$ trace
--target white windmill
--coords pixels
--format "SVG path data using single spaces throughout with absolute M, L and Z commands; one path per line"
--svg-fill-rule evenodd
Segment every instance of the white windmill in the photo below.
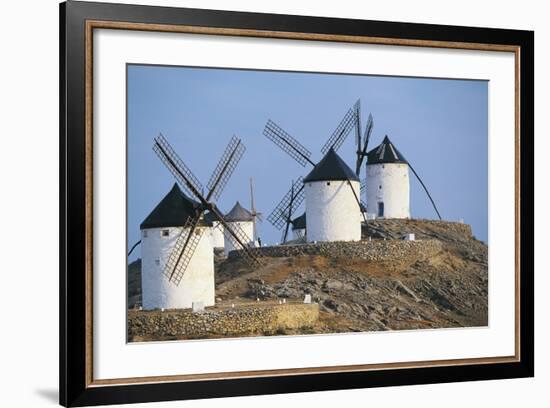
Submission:
M 153 150 L 174 176 L 179 184 L 192 199 L 184 195 L 179 187 L 175 186 L 146 219 L 142 224 L 142 292 L 144 309 L 169 308 L 190 308 L 194 302 L 200 302 L 205 306 L 213 305 L 215 300 L 213 251 L 211 238 L 206 233 L 212 229 L 203 217 L 206 210 L 214 213 L 223 227 L 227 237 L 240 249 L 244 258 L 254 265 L 262 265 L 257 255 L 250 251 L 246 242 L 247 237 L 237 225 L 229 226 L 222 215 L 214 204 L 225 187 L 245 149 L 239 138 L 233 137 L 226 148 L 207 185 L 208 193 L 203 195 L 204 187 L 175 152 L 163 136 L 159 135 L 154 141 Z
M 424 183 L 410 163 L 395 146 L 386 135 L 380 145 L 367 152 L 368 144 L 373 125 L 372 116 L 369 116 L 363 146 L 361 146 L 361 137 L 357 138 L 357 162 L 356 173 L 359 177 L 360 168 L 365 157 L 367 158 L 366 167 L 366 177 L 361 184 L 361 190 L 365 189 L 367 200 L 366 210 L 368 215 L 377 218 L 385 218 L 406 219 L 411 217 L 410 208 L 410 187 L 409 170 L 411 170 L 420 183 L 427 195 L 440 221 L 441 216 L 433 199 Z
M 325 241 L 357 241 L 361 239 L 361 215 L 359 198 L 360 194 L 360 183 L 359 179 L 347 164 L 339 157 L 332 147 L 323 158 L 303 180 L 305 186 L 306 224 L 307 238 L 308 242 Z
M 237 228 L 244 233 L 242 242 L 249 248 L 254 247 L 254 217 L 251 212 L 242 206 L 238 200 L 231 210 L 225 215 L 224 219 L 231 228 Z M 240 244 L 235 243 L 226 232 L 225 236 L 229 239 L 225 239 L 224 251 L 226 256 L 232 251 L 240 248 Z
M 409 172 L 408 165 L 405 159 L 386 136 L 381 144 L 370 152 L 367 157 L 366 172 L 367 213 L 371 214 L 375 214 L 376 218 L 410 218 L 410 191 Z
M 198 203 L 187 197 L 175 182 L 172 188 L 140 225 L 141 235 L 142 283 L 143 309 L 168 308 L 184 308 L 191 307 L 193 301 L 199 301 L 209 306 L 214 304 L 214 275 L 212 247 L 209 238 L 212 228 L 205 219 L 200 219 L 196 225 L 193 233 L 199 238 L 195 242 L 195 248 L 187 267 L 187 272 L 177 286 L 162 276 L 162 271 L 173 251 L 176 242 L 182 234 L 188 235 L 190 230 L 189 224 L 195 219 Z
M 224 228 L 222 224 L 214 212 L 207 212 L 204 217 L 206 221 L 212 224 L 212 231 L 211 235 L 212 239 L 212 245 L 215 250 L 224 250 Z
M 311 159 L 311 152 L 290 135 L 272 121 L 268 121 L 264 130 L 264 135 L 303 166 L 312 165 L 313 169 L 304 179 L 300 178 L 292 184 L 291 188 L 267 219 L 280 230 L 286 225 L 283 235 L 283 242 L 286 241 L 291 216 L 305 198 L 306 204 L 306 232 L 308 242 L 319 241 L 352 241 L 361 239 L 361 219 L 360 184 L 359 179 L 356 175 L 338 155 L 336 151 L 342 144 L 349 133 L 354 127 L 358 129 L 360 112 L 360 101 L 358 100 L 353 107 L 348 110 L 344 117 L 321 150 L 323 157 L 316 165 Z

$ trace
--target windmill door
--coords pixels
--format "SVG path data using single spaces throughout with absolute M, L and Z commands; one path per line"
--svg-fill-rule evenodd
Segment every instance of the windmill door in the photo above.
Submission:
M 384 217 L 384 202 L 378 202 L 378 217 Z

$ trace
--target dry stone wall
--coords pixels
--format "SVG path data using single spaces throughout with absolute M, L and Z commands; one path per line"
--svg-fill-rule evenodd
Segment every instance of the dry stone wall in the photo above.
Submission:
M 136 310 L 128 310 L 128 334 L 131 339 L 137 336 L 146 338 L 150 336 L 163 337 L 197 338 L 215 336 L 230 336 L 260 334 L 274 334 L 281 330 L 306 328 L 313 327 L 319 319 L 319 305 L 315 303 L 309 304 L 298 303 L 294 304 L 288 303 L 280 305 L 276 304 L 272 305 L 267 304 L 247 305 L 221 309 L 213 308 L 200 312 L 194 313 L 189 310 L 142 311 Z
M 349 258 L 362 259 L 370 261 L 388 261 L 404 259 L 424 259 L 432 256 L 441 251 L 442 248 L 440 240 L 431 239 L 431 240 L 408 241 L 400 240 L 381 240 L 346 242 L 326 242 L 311 244 L 289 245 L 284 245 L 256 248 L 252 250 L 265 257 L 290 257 L 306 255 L 317 255 L 335 258 Z M 237 257 L 241 256 L 240 251 L 233 251 L 229 253 L 229 258 Z
M 363 239 L 370 237 L 377 239 L 399 239 L 405 234 L 410 233 L 414 233 L 419 240 L 428 239 L 436 239 L 447 242 L 468 241 L 472 239 L 472 230 L 470 225 L 458 222 L 428 220 L 414 219 L 377 219 L 368 221 L 367 225 L 363 225 Z

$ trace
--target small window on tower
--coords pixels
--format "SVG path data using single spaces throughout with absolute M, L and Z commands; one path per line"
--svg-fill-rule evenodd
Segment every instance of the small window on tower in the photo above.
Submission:
M 381 187 L 383 186 L 379 185 L 379 189 L 383 188 Z
M 160 259 L 156 258 L 158 259 L 155 259 L 155 265 L 159 266 L 160 264 Z
M 330 182 L 327 182 L 327 185 L 330 186 Z
M 147 238 L 148 235 L 146 230 L 144 230 L 143 233 L 143 238 Z
M 169 235 L 169 230 L 167 229 L 165 229 L 161 231 L 161 236 L 164 237 L 168 237 Z

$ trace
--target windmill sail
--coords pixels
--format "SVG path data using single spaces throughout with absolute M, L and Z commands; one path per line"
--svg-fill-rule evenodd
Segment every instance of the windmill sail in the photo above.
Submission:
M 235 227 L 231 227 L 227 224 L 211 199 L 219 196 L 227 183 L 245 150 L 239 138 L 233 137 L 226 148 L 208 183 L 209 192 L 206 199 L 203 195 L 203 188 L 200 182 L 180 158 L 161 133 L 154 141 L 153 149 L 163 163 L 187 192 L 199 202 L 195 217 L 185 223 L 181 233 L 177 240 L 174 248 L 167 261 L 163 272 L 170 282 L 178 285 L 190 263 L 204 230 L 203 228 L 199 228 L 199 224 L 205 211 L 210 210 L 218 219 L 228 233 L 246 254 L 245 258 L 251 261 L 255 266 L 261 263 L 256 255 L 251 253 L 247 245 L 246 234 Z
M 366 194 L 366 189 L 367 185 L 366 182 L 366 178 L 364 178 L 360 180 L 360 200 L 366 212 L 366 204 L 363 200 Z
M 250 185 L 250 204 L 251 212 L 253 219 L 253 240 L 255 243 L 258 239 L 257 228 L 257 223 L 258 221 L 262 222 L 262 213 L 256 211 L 255 204 L 253 186 L 253 179 L 251 178 L 249 179 Z
M 207 185 L 209 191 L 206 200 L 210 200 L 210 198 L 217 200 L 228 182 L 235 169 L 246 149 L 241 140 L 233 136 L 226 148 L 214 171 L 211 176 Z
M 293 184 L 291 187 L 291 199 L 288 206 L 288 212 L 285 216 L 286 220 L 286 226 L 285 226 L 281 242 L 285 243 L 287 240 L 289 229 L 291 223 L 291 219 L 293 210 L 293 205 L 295 198 L 295 187 Z
M 360 173 L 360 169 L 364 159 L 367 155 L 368 145 L 370 138 L 374 125 L 372 114 L 369 115 L 365 129 L 364 138 L 363 136 L 364 142 L 363 146 L 361 146 L 361 138 L 358 139 L 357 150 L 356 173 L 359 177 Z
M 303 181 L 302 176 L 292 183 L 291 188 L 285 195 L 268 217 L 268 221 L 279 230 L 284 229 L 282 233 L 282 242 L 286 242 L 291 221 L 291 217 L 304 200 L 305 196 Z M 268 138 L 300 164 L 304 167 L 308 163 L 314 167 L 317 165 L 310 159 L 311 153 L 295 139 L 269 119 L 263 133 Z M 335 151 L 342 145 L 350 132 L 352 128 L 356 127 L 358 144 L 360 141 L 360 100 L 357 100 L 355 104 L 348 110 L 321 150 L 325 156 L 331 149 Z
M 282 233 L 281 238 L 281 243 L 286 243 L 288 239 L 289 228 L 290 224 L 290 220 L 289 219 L 285 228 Z
M 352 128 L 356 126 L 357 120 L 357 112 L 359 108 L 360 101 L 358 100 L 353 107 L 349 109 L 346 113 L 344 117 L 329 138 L 321 150 L 322 153 L 325 154 L 332 148 L 336 151 L 342 145 Z
M 253 251 L 248 244 L 249 238 L 248 236 L 237 223 L 227 223 L 221 213 L 216 209 L 211 210 L 218 216 L 223 227 L 224 236 L 232 243 L 233 247 L 242 249 L 241 256 L 252 266 L 262 266 L 263 264 L 261 253 L 257 251 Z
M 314 166 L 315 164 L 310 160 L 311 152 L 274 122 L 272 120 L 268 120 L 264 129 L 263 134 L 276 145 L 296 161 L 304 168 L 308 162 L 309 163 Z
M 358 99 L 358 100 L 354 106 L 355 110 L 356 122 L 355 131 L 356 129 L 356 144 L 357 146 L 361 146 L 361 110 L 360 99 Z
M 189 265 L 204 232 L 204 228 L 197 228 L 200 221 L 200 215 L 192 219 L 190 218 L 184 225 L 181 232 L 167 261 L 164 268 L 163 273 L 168 279 L 168 280 L 176 285 L 179 284 L 186 270 Z
M 159 136 L 154 139 L 154 143 L 153 150 L 173 175 L 182 187 L 190 196 L 194 196 L 196 197 L 202 193 L 203 187 L 199 180 L 185 164 L 167 141 L 161 133 Z
M 288 221 L 288 217 L 290 217 L 302 203 L 305 197 L 303 181 L 302 177 L 299 177 L 296 181 L 292 183 L 290 190 L 288 191 L 268 217 L 268 221 L 275 227 L 280 230 Z
M 359 196 L 358 196 L 349 179 L 347 179 L 347 183 L 349 186 L 358 205 L 358 208 L 363 218 L 365 223 L 367 222 L 367 219 L 363 210 L 366 206 L 362 203 Z

